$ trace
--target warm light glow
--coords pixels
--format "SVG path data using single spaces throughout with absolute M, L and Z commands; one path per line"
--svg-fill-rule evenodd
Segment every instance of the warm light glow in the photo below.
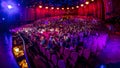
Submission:
M 69 10 L 69 7 L 67 7 L 67 10 Z
M 85 4 L 81 4 L 81 7 L 85 6 L 83 5 Z
M 42 6 L 39 6 L 39 8 L 42 8 Z
M 15 52 L 19 52 L 19 48 L 16 47 L 15 50 Z
M 47 9 L 48 9 L 48 7 L 44 7 Z
M 56 9 L 59 10 L 59 8 Z
M 61 9 L 64 10 L 64 8 Z
M 90 0 L 93 1 L 95 0 Z
M 22 67 L 20 68 L 28 68 L 28 65 L 25 59 L 24 59 L 18 64 Z
M 76 8 L 79 8 L 79 6 L 76 6 Z
M 88 0 L 86 3 L 85 1 L 85 4 L 89 4 Z
M 74 9 L 74 7 L 71 8 Z
M 54 9 L 54 7 L 51 7 L 51 9 Z

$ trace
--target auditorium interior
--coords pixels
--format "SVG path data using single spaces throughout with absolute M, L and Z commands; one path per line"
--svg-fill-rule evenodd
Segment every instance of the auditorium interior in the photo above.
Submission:
M 120 68 L 120 0 L 0 0 L 0 68 Z

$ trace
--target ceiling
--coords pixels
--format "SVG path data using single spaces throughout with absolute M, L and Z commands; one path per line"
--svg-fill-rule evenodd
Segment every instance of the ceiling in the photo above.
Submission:
M 56 6 L 60 7 L 65 6 L 63 7 L 68 6 L 75 6 L 79 4 L 83 3 L 87 0 L 16 0 L 16 2 L 21 4 L 23 6 L 28 6 L 37 5 L 50 6 Z

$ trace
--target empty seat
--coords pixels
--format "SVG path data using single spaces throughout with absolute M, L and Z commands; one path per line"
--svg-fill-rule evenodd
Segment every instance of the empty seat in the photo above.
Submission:
M 50 51 L 48 50 L 46 50 L 46 54 L 45 54 L 48 60 L 52 59 L 51 58 Z
M 76 52 L 72 52 L 70 56 L 69 63 L 70 61 L 70 65 L 72 65 L 72 68 L 74 68 L 76 62 L 78 58 L 78 53 Z
M 58 60 L 58 68 L 66 68 L 66 64 L 65 64 L 64 60 Z
M 45 56 L 46 50 L 46 49 L 47 48 L 43 47 L 42 46 L 41 51 Z
M 51 60 L 56 67 L 57 64 L 57 56 L 58 55 L 54 54 L 51 56 Z
M 43 48 L 41 45 L 40 48 L 41 53 Z
M 70 50 L 67 48 L 65 48 L 63 57 L 65 62 L 66 62 L 66 61 L 68 58 L 70 54 Z
M 88 49 L 84 49 L 83 56 L 84 56 L 86 60 L 88 60 L 90 55 L 90 50 Z
M 60 54 L 63 54 L 64 50 L 64 47 L 60 47 Z
M 50 66 L 50 68 L 54 68 L 54 65 L 50 62 L 48 62 Z
M 79 50 L 78 53 L 79 56 L 82 56 L 83 52 L 83 50 Z

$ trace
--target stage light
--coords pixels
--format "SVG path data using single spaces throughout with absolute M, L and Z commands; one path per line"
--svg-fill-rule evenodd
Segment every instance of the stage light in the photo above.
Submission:
M 7 9 L 12 9 L 14 7 L 11 5 L 6 6 L 9 8 Z
M 54 9 L 54 7 L 51 7 L 51 9 Z
M 18 10 L 17 4 L 14 3 L 10 1 L 5 2 L 4 0 L 2 3 L 1 1 L 1 5 L 4 11 L 8 12 L 9 14 L 16 13 Z
M 71 8 L 74 9 L 74 7 Z
M 79 8 L 79 6 L 76 6 L 76 8 Z
M 47 9 L 48 9 L 48 7 L 44 7 Z
M 67 7 L 67 10 L 69 10 L 69 7 Z
M 95 0 L 90 0 L 93 1 Z
M 85 6 L 83 5 L 85 4 L 81 4 L 81 7 Z
M 64 10 L 64 8 L 61 9 Z
M 42 8 L 42 6 L 39 6 L 39 8 Z
M 88 5 L 90 3 L 88 1 L 84 3 Z
M 59 10 L 59 8 L 56 9 Z

